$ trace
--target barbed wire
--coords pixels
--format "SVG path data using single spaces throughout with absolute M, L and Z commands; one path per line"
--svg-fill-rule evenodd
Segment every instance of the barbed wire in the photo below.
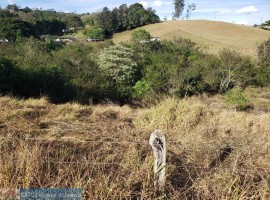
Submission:
M 50 162 L 57 164 L 55 163 L 62 164 L 81 164 L 83 163 L 93 165 L 98 165 L 102 166 L 107 165 L 115 165 L 124 167 L 125 165 L 119 162 L 101 162 L 83 161 L 63 161 L 47 160 L 49 161 L 45 161 L 45 163 L 52 163 Z M 219 167 L 204 167 L 188 165 L 177 165 L 169 163 L 169 164 L 165 165 L 168 167 L 176 167 L 178 171 L 179 170 L 201 170 L 206 173 L 210 173 L 214 171 L 218 170 Z M 256 167 L 252 166 L 255 168 L 251 169 L 242 169 L 236 168 L 230 169 L 228 168 L 226 169 L 232 171 L 232 174 L 234 174 L 238 172 L 258 172 L 258 170 L 263 171 L 261 170 L 265 171 L 270 172 L 270 166 L 269 168 L 261 167 Z M 172 172 L 170 175 L 184 174 L 183 173 L 184 171 L 178 173 Z M 12 163 L 22 163 L 19 161 L 13 160 Z M 221 169 L 224 171 L 224 168 Z M 0 161 L 0 165 L 1 167 L 1 163 Z M 5 162 L 5 164 L 7 163 L 9 162 Z
M 145 145 L 149 145 L 149 143 L 147 140 L 135 141 L 128 141 L 124 140 L 120 141 L 115 141 L 114 138 L 107 137 L 103 137 L 103 139 L 90 139 L 64 138 L 60 139 L 50 138 L 27 137 L 23 136 L 24 137 L 15 137 L 5 136 L 7 137 L 0 136 L 0 139 L 21 140 L 41 141 L 46 142 L 54 141 L 59 142 L 70 142 L 75 143 L 75 142 L 83 144 L 91 143 L 93 144 L 97 143 L 116 144 Z M 270 142 L 268 146 L 266 141 L 264 144 L 260 143 L 245 143 L 241 144 L 237 143 L 231 143 L 233 144 L 228 143 L 220 145 L 217 143 L 213 143 L 201 141 L 195 144 L 190 142 L 188 144 L 180 142 L 175 142 L 167 141 L 167 146 L 176 147 L 188 148 L 196 146 L 201 146 L 202 144 L 206 144 L 210 146 L 220 146 L 219 148 L 215 147 L 217 151 L 221 150 L 227 147 L 235 148 L 233 149 L 234 151 L 237 146 L 239 148 L 244 147 L 247 152 L 251 150 L 257 149 L 258 151 L 258 147 L 254 147 L 251 145 L 257 145 L 262 149 L 266 150 L 270 152 Z M 236 149 L 239 150 L 241 149 Z
M 26 137 L 21 138 L 19 137 L 5 137 L 1 136 L 0 139 L 24 140 L 39 141 L 47 141 L 45 142 L 52 141 L 74 142 L 84 143 L 82 144 L 93 143 L 119 144 L 134 145 L 149 145 L 148 141 L 144 140 L 140 141 L 108 141 L 108 139 L 112 139 L 107 137 L 104 139 L 97 139 L 99 140 L 89 139 L 83 140 L 66 138 L 59 140 L 61 139 L 57 139 L 49 140 L 48 138 Z M 74 164 L 85 163 L 93 165 L 114 165 L 123 166 L 123 164 L 118 162 L 95 162 L 87 160 L 83 161 L 75 160 L 77 161 L 62 161 L 48 160 L 48 158 L 44 158 L 51 162 L 63 164 Z M 191 165 L 184 165 L 186 166 L 180 165 L 182 166 L 169 163 L 170 164 L 167 165 L 176 167 L 179 169 L 200 169 L 205 171 L 209 170 L 209 167 L 203 167 Z M 237 153 L 244 153 L 249 154 L 249 145 L 252 145 L 250 144 L 234 144 L 230 145 L 233 147 L 237 146 L 247 148 L 245 149 L 238 149 Z M 240 171 L 248 172 L 253 172 L 257 170 L 262 170 L 269 171 L 270 173 L 270 168 L 257 167 L 253 167 L 255 168 L 251 170 L 247 169 L 241 169 Z M 186 148 L 184 147 L 186 146 L 181 143 L 175 142 L 167 142 L 169 146 L 170 145 L 181 147 Z M 222 148 L 220 148 L 215 151 L 212 152 L 214 153 L 220 151 Z M 239 171 L 239 170 L 240 169 L 235 169 L 232 171 Z M 219 167 L 213 167 L 213 169 L 217 169 Z M 226 145 L 224 143 L 223 147 L 223 149 Z M 266 146 L 267 150 L 268 150 L 268 146 Z M 262 145 L 261 148 L 263 148 Z M 268 151 L 266 152 L 269 153 Z M 212 170 L 211 168 L 210 171 Z

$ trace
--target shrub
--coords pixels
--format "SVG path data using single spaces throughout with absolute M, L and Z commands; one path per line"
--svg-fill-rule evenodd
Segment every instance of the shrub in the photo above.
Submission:
M 136 83 L 134 87 L 133 85 L 134 92 L 132 96 L 135 98 L 141 99 L 146 96 L 147 93 L 150 89 L 150 84 L 145 80 L 141 80 L 137 82 Z
M 86 31 L 86 35 L 90 38 L 101 39 L 101 40 L 105 38 L 105 31 L 104 29 L 100 27 L 95 26 L 90 29 L 91 30 Z
M 131 34 L 133 43 L 134 42 L 135 43 L 139 43 L 141 41 L 149 41 L 151 37 L 150 33 L 148 32 L 144 29 L 136 29 L 138 30 L 134 30 Z
M 258 46 L 258 61 L 259 65 L 263 66 L 267 66 L 270 67 L 270 39 L 267 39 L 269 40 L 263 42 L 263 43 Z
M 252 108 L 251 102 L 250 101 L 245 95 L 242 90 L 238 89 L 233 89 L 235 90 L 230 90 L 226 93 L 226 97 L 225 101 L 229 104 L 230 104 L 236 107 L 237 110 L 241 111 L 245 111 L 251 108 Z
M 11 61 L 5 58 L 0 58 L 0 93 L 6 94 L 20 88 L 21 83 L 21 79 L 23 75 L 22 71 L 20 71 L 16 65 Z

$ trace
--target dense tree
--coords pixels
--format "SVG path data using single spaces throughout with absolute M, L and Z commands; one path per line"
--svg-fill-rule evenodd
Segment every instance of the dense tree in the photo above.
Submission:
M 11 4 L 7 6 L 6 9 L 12 11 L 17 12 L 15 11 L 19 11 L 19 6 L 15 5 L 17 4 L 12 4 L 11 6 Z
M 11 41 L 16 41 L 18 38 L 23 37 L 27 37 L 32 36 L 34 35 L 33 28 L 30 24 L 19 19 L 14 17 L 7 17 L 1 18 L 0 16 L 0 38 L 5 38 Z
M 134 43 L 138 43 L 142 41 L 149 41 L 151 37 L 150 33 L 148 32 L 144 29 L 136 29 L 138 30 L 134 30 L 131 34 L 132 36 L 132 40 Z
M 127 30 L 128 24 L 128 6 L 126 4 L 122 4 L 119 8 L 118 10 L 118 14 L 119 20 L 118 19 L 119 25 L 119 31 L 122 31 Z
M 113 16 L 111 11 L 106 7 L 104 7 L 102 11 L 97 15 L 96 21 L 97 25 L 104 29 L 107 35 L 111 35 L 113 31 L 114 27 L 113 20 Z
M 160 21 L 158 16 L 155 14 L 155 10 L 149 8 L 146 10 L 141 4 L 137 3 L 133 4 L 128 7 L 126 4 L 122 4 L 119 8 L 115 8 L 111 11 L 106 7 L 99 13 L 97 15 L 95 20 L 92 21 L 94 21 L 94 25 L 102 27 L 105 31 L 107 36 L 109 36 L 115 32 L 116 32 L 133 29 L 145 25 L 153 23 L 156 23 Z
M 69 28 L 76 28 L 83 27 L 83 23 L 80 17 L 74 14 L 68 14 L 62 17 L 64 18 L 60 19 L 64 22 L 68 29 Z
M 266 66 L 270 68 L 270 39 L 267 39 L 269 40 L 263 42 L 263 43 L 258 46 L 258 57 L 259 65 L 264 66 Z
M 94 38 L 103 40 L 104 38 L 105 40 L 105 31 L 104 29 L 100 27 L 95 26 L 93 27 L 89 30 L 86 32 L 86 35 L 90 38 Z
M 174 0 L 174 8 L 173 19 L 179 19 L 183 12 L 185 4 L 184 0 Z
M 44 19 L 40 20 L 35 20 L 33 23 L 32 21 L 34 29 L 37 35 L 61 35 L 63 34 L 62 30 L 66 28 L 66 24 L 63 22 L 57 19 L 52 19 L 50 20 Z

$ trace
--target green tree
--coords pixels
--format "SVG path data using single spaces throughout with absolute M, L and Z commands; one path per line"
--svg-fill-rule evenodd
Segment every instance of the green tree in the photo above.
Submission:
M 74 14 L 68 14 L 64 16 L 61 20 L 65 23 L 68 28 L 76 28 L 83 27 L 83 23 L 80 17 Z
M 269 40 L 263 42 L 263 43 L 258 46 L 258 59 L 259 65 L 263 66 L 267 66 L 270 67 L 270 39 L 267 39 Z
M 96 26 L 93 27 L 89 30 L 86 32 L 86 35 L 90 38 L 104 39 L 105 37 L 105 30 L 103 28 Z
M 33 36 L 34 34 L 32 27 L 29 23 L 23 21 L 17 18 L 11 17 L 3 17 L 5 18 L 0 18 L 0 38 L 7 38 L 7 39 L 12 41 L 16 41 L 17 37 L 26 37 Z
M 138 30 L 134 30 L 131 34 L 132 36 L 132 40 L 135 44 L 140 42 L 141 41 L 149 41 L 151 37 L 150 33 L 145 30 L 146 29 L 136 29 Z
M 118 11 L 119 15 L 118 13 L 119 21 L 118 19 L 119 25 L 119 31 L 122 31 L 127 30 L 128 24 L 128 6 L 126 4 L 122 4 L 119 8 Z
M 173 2 L 174 6 L 173 19 L 179 19 L 183 12 L 185 4 L 184 0 L 174 0 L 174 4 Z
M 110 36 L 113 32 L 114 27 L 113 24 L 113 16 L 111 11 L 106 7 L 104 7 L 102 11 L 103 12 L 98 13 L 97 17 L 96 18 L 96 25 L 99 26 L 105 30 L 106 36 Z

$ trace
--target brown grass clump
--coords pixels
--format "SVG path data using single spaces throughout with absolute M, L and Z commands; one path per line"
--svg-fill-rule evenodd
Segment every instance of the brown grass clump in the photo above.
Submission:
M 59 105 L 50 104 L 44 99 L 17 100 L 9 97 L 0 97 L 0 188 L 37 188 L 41 187 L 66 188 L 83 188 L 83 199 L 240 199 L 270 199 L 269 185 L 270 181 L 270 159 L 268 149 L 270 142 L 270 114 L 265 110 L 256 113 L 256 102 L 253 112 L 238 112 L 222 103 L 223 97 L 219 96 L 210 98 L 204 96 L 185 99 L 166 98 L 155 106 L 148 108 L 135 109 L 128 106 L 119 106 L 111 104 L 88 106 L 83 106 L 75 103 Z M 148 142 L 150 134 L 157 129 L 161 129 L 166 133 L 168 156 L 166 187 L 163 192 L 155 190 L 153 183 L 153 157 L 151 148 Z M 258 94 L 258 98 L 266 95 L 267 91 Z

